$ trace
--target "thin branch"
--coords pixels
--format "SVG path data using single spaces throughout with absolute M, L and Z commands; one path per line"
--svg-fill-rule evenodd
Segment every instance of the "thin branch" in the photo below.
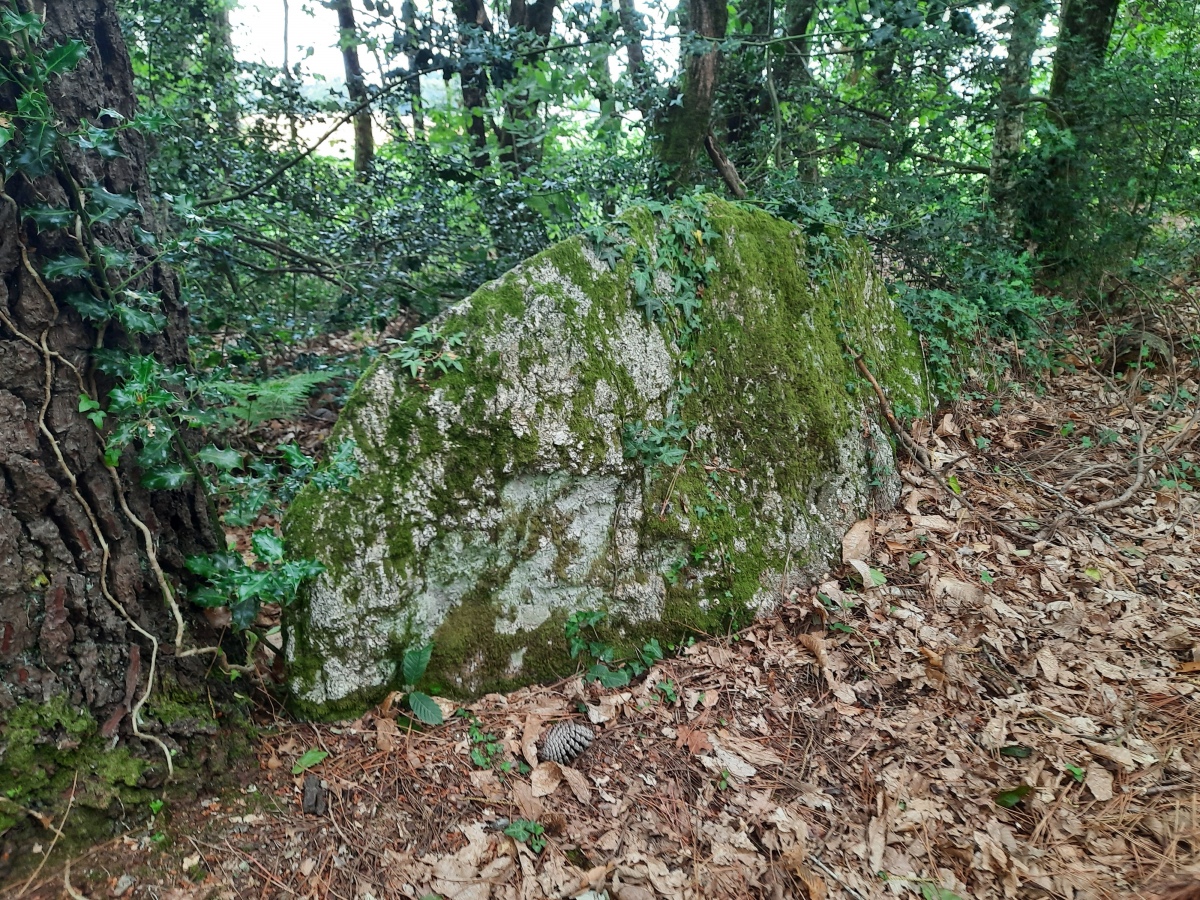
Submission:
M 711 160 L 732 194 L 739 200 L 745 200 L 747 195 L 745 187 L 734 165 L 728 158 L 717 143 L 711 129 L 704 138 L 704 146 Z
M 917 151 L 907 151 L 905 155 L 949 168 L 962 173 L 986 175 L 990 174 L 990 169 L 985 166 L 963 163 L 943 157 Z M 853 136 L 846 138 L 864 147 L 886 151 L 888 148 L 881 143 L 872 139 Z

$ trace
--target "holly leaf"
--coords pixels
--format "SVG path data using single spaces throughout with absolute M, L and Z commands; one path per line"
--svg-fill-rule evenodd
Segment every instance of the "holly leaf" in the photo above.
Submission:
M 144 474 L 141 479 L 141 484 L 151 490 L 176 490 L 186 484 L 191 475 L 191 471 L 178 462 L 158 467 Z
M 267 563 L 279 562 L 282 558 L 284 551 L 284 542 L 273 530 L 264 528 L 254 532 L 251 539 L 252 546 L 258 559 Z
M 83 40 L 74 39 L 50 49 L 43 55 L 46 76 L 59 75 L 72 70 L 85 58 L 88 52 L 88 46 Z
M 211 445 L 204 448 L 196 454 L 197 461 L 208 464 L 227 472 L 241 467 L 243 463 L 243 455 L 230 448 L 221 449 Z

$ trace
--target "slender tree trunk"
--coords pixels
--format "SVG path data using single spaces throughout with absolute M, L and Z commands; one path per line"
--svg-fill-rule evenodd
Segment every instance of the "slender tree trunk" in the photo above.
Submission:
M 697 183 L 700 177 L 698 162 L 705 157 L 704 142 L 709 130 L 719 78 L 720 54 L 713 42 L 725 37 L 728 23 L 728 12 L 725 0 L 686 0 L 686 24 L 680 26 L 683 33 L 683 76 L 678 105 L 673 100 L 661 116 L 659 128 L 659 158 L 667 170 L 666 191 L 673 193 Z M 712 39 L 704 42 L 692 42 L 694 37 Z
M 1044 255 L 1055 264 L 1074 265 L 1073 252 L 1068 249 L 1082 222 L 1080 218 L 1087 204 L 1078 196 L 1081 165 L 1089 154 L 1090 135 L 1097 117 L 1103 113 L 1088 89 L 1089 74 L 1104 64 L 1119 7 L 1119 0 L 1062 0 L 1059 34 L 1054 59 L 1049 96 L 1050 111 L 1060 126 L 1072 131 L 1073 143 L 1055 152 L 1045 164 L 1044 180 L 1027 205 L 1023 223 L 1023 234 L 1041 245 Z
M 635 0 L 617 0 L 618 18 L 624 37 L 628 63 L 628 71 L 634 88 L 637 93 L 636 106 L 642 112 L 644 117 L 649 115 L 649 90 L 652 86 L 652 74 L 645 60 L 641 15 L 636 11 Z
M 783 44 L 783 63 L 776 66 L 776 76 L 781 94 L 795 106 L 813 102 L 814 79 L 811 71 L 809 33 L 815 19 L 818 8 L 817 0 L 788 0 L 784 7 L 784 32 L 793 39 Z M 815 132 L 803 122 L 805 117 L 793 115 L 794 122 L 783 136 L 783 150 L 786 158 L 795 159 L 799 180 L 815 184 L 820 178 L 816 157 L 817 139 Z
M 468 118 L 467 130 L 474 145 L 473 165 L 477 168 L 485 168 L 490 162 L 487 146 L 487 125 L 484 112 L 487 102 L 488 81 L 486 71 L 476 63 L 465 63 L 460 70 L 461 91 Z M 476 27 L 489 34 L 493 29 L 484 0 L 454 0 L 453 7 L 460 28 Z M 464 31 L 460 41 L 465 44 L 469 42 L 469 37 Z
M 1025 107 L 1029 99 L 1033 56 L 1037 46 L 1045 11 L 1044 0 L 1013 0 L 1006 59 L 997 100 L 988 185 L 990 195 L 997 218 L 1004 233 L 1011 236 L 1016 226 L 1012 194 L 1017 178 L 1016 166 L 1023 148 Z
M 402 11 L 403 22 L 409 44 L 409 51 L 407 55 L 409 70 L 415 72 L 419 66 L 416 39 L 417 32 L 415 4 L 412 0 L 404 0 Z M 419 138 L 423 136 L 425 131 L 420 80 L 419 76 L 415 75 L 409 78 L 409 91 L 410 105 L 413 121 L 414 138 Z
M 294 91 L 293 80 L 289 62 L 290 42 L 289 34 L 290 18 L 289 0 L 282 0 L 283 9 L 282 38 L 283 45 L 282 52 L 282 65 L 284 77 L 292 91 Z M 298 145 L 299 141 L 297 120 L 294 104 L 289 103 L 286 116 L 288 121 L 290 137 L 293 145 Z
M 342 51 L 347 91 L 351 104 L 356 105 L 363 103 L 369 98 L 358 52 L 358 36 L 352 0 L 335 0 L 340 32 L 339 43 Z M 375 154 L 372 115 L 368 106 L 354 116 L 355 147 L 354 168 L 361 179 L 372 167 Z
M 173 659 L 175 624 L 147 560 L 142 522 L 169 577 L 183 571 L 185 555 L 215 550 L 214 525 L 197 489 L 152 493 L 138 487 L 133 462 L 124 459 L 117 479 L 104 463 L 103 438 L 79 410 L 81 392 L 104 395 L 112 384 L 91 366 L 91 351 L 98 346 L 156 357 L 164 366 L 187 366 L 187 318 L 174 277 L 135 239 L 134 223 L 151 232 L 157 227 L 146 185 L 144 142 L 134 130 L 119 135 L 121 156 L 107 159 L 60 137 L 42 166 L 11 167 L 0 198 L 0 778 L 9 799 L 31 810 L 65 805 L 77 772 L 72 825 L 114 801 L 121 789 L 100 775 L 99 762 L 132 750 L 128 775 L 148 787 L 161 782 L 167 770 L 160 749 L 132 734 L 137 729 L 170 745 L 198 726 L 195 719 L 164 725 L 154 721 L 154 699 L 141 709 L 141 729 L 131 727 L 131 713 L 148 691 L 151 674 L 198 686 L 211 659 Z M 48 259 L 84 252 L 68 231 L 35 224 L 26 213 L 37 206 L 79 211 L 79 192 L 95 184 L 140 202 L 141 213 L 89 229 L 97 245 L 133 255 L 131 290 L 158 293 L 167 325 L 156 335 L 127 335 L 112 321 L 99 333 L 66 299 L 85 289 L 80 278 L 52 278 L 45 274 Z M 131 68 L 113 0 L 57 0 L 46 5 L 41 50 L 78 38 L 87 44 L 87 54 L 75 69 L 48 81 L 51 120 L 59 135 L 92 124 L 114 126 L 118 120 L 98 115 L 105 107 L 131 119 L 135 112 Z M 0 114 L 29 136 L 37 126 L 17 113 L 16 98 L 29 92 L 10 81 L 0 87 Z M 0 56 L 8 71 L 29 61 L 13 59 L 14 43 L 3 43 Z M 12 808 L 0 807 L 1 832 L 12 824 Z M 183 616 L 198 629 L 200 623 L 184 609 Z M 0 855 L 0 881 L 8 862 Z

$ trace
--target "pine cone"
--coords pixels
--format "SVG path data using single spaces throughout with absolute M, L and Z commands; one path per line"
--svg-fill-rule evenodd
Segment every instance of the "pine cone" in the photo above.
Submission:
M 594 736 L 592 729 L 587 726 L 574 722 L 562 722 L 552 726 L 543 737 L 538 757 L 543 761 L 553 761 L 566 766 L 583 752 L 592 743 Z

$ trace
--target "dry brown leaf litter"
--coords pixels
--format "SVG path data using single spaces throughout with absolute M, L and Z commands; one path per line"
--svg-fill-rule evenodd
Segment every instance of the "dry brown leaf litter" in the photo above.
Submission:
M 907 468 L 901 507 L 855 526 L 844 540 L 844 566 L 812 590 L 787 598 L 778 615 L 729 640 L 709 640 L 659 664 L 636 686 L 607 692 L 579 680 L 482 698 L 469 709 L 497 745 L 492 767 L 475 766 L 465 718 L 421 734 L 404 728 L 389 706 L 342 726 L 285 726 L 264 741 L 243 797 L 203 799 L 194 809 L 176 809 L 169 853 L 137 834 L 75 864 L 74 885 L 85 896 L 378 898 L 729 897 L 1107 898 L 1141 896 L 1179 874 L 1200 873 L 1200 584 L 1194 497 L 1168 485 L 1164 459 L 1199 463 L 1196 368 L 1178 353 L 1170 369 L 1130 376 L 1061 372 L 1043 386 L 965 401 L 918 433 L 944 483 L 962 491 L 961 499 L 917 467 Z M 596 740 L 572 765 L 537 759 L 537 740 L 554 722 L 589 722 Z M 295 761 L 309 748 L 330 754 L 308 773 L 321 777 L 329 802 L 324 816 L 303 815 Z M 542 823 L 548 846 L 539 854 L 502 833 L 517 818 Z M 1177 887 L 1179 898 L 1195 898 L 1194 885 Z M 1030 536 L 1020 542 L 996 523 Z

